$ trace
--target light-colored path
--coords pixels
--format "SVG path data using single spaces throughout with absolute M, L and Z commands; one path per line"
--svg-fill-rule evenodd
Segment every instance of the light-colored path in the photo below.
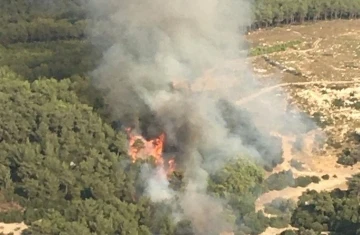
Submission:
M 349 84 L 360 83 L 360 80 L 355 80 L 353 81 L 315 81 L 301 82 L 283 83 L 268 87 L 263 88 L 257 92 L 249 96 L 243 98 L 235 102 L 237 105 L 241 105 L 246 103 L 262 95 L 270 92 L 278 88 L 282 87 L 298 85 L 315 85 L 317 84 L 322 85 L 341 84 Z

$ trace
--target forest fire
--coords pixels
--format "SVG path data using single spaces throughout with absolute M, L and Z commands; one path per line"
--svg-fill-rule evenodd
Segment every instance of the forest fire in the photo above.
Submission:
M 131 128 L 127 128 L 126 131 L 128 135 L 129 141 L 129 146 L 128 153 L 134 163 L 137 159 L 145 159 L 151 156 L 155 159 L 155 164 L 162 168 L 166 171 L 168 175 L 172 173 L 175 169 L 175 160 L 176 159 L 172 158 L 167 162 L 167 166 L 165 166 L 165 161 L 163 157 L 163 152 L 165 140 L 165 133 L 160 134 L 157 138 L 146 140 L 143 136 L 134 134 Z

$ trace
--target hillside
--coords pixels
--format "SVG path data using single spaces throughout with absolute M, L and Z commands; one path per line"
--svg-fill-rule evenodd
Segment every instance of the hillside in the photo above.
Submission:
M 96 9 L 89 8 L 89 0 L 34 1 L 20 0 L 0 2 L 0 153 L 0 232 L 18 234 L 139 234 L 181 235 L 271 234 L 315 234 L 329 231 L 341 234 L 357 234 L 360 230 L 358 211 L 360 142 L 360 91 L 359 87 L 360 25 L 360 4 L 359 0 L 327 1 L 256 0 L 252 6 L 252 24 L 246 25 L 246 41 L 242 41 L 243 46 L 250 46 L 247 58 L 217 64 L 217 60 L 196 55 L 196 49 L 175 40 L 170 56 L 180 52 L 184 63 L 197 69 L 206 61 L 213 66 L 184 86 L 168 88 L 158 72 L 162 67 L 150 66 L 153 34 L 134 36 L 139 42 L 125 54 L 115 46 L 125 46 L 131 40 L 116 30 L 126 30 L 114 20 L 110 33 L 105 30 L 94 39 L 90 30 L 106 28 L 108 11 L 110 20 L 121 18 L 123 9 L 115 1 L 108 5 L 99 2 Z M 226 54 L 214 52 L 213 44 L 191 37 L 196 46 L 203 45 L 209 56 Z M 216 35 L 206 31 L 212 25 L 189 9 L 189 19 L 197 19 L 205 30 L 205 36 Z M 134 23 L 151 24 L 153 17 L 142 17 Z M 168 72 L 177 67 L 170 62 L 164 71 Z M 149 79 L 143 81 L 142 70 L 149 74 Z M 143 7 L 143 14 L 157 10 Z M 140 62 L 134 71 L 130 65 Z M 210 16 L 214 11 L 203 8 Z M 139 96 L 133 94 L 147 90 Z
M 284 155 L 285 161 L 274 169 L 274 173 L 291 169 L 295 176 L 304 175 L 321 177 L 326 175 L 330 178 L 304 187 L 293 188 L 289 187 L 278 191 L 272 191 L 264 194 L 257 200 L 257 209 L 263 209 L 265 205 L 278 197 L 295 200 L 304 193 L 300 200 L 310 194 L 305 190 L 329 191 L 332 198 L 337 198 L 336 189 L 347 190 L 347 182 L 353 175 L 358 173 L 360 168 L 357 162 L 358 150 L 357 129 L 359 125 L 359 111 L 357 106 L 359 87 L 359 72 L 357 63 L 359 54 L 356 53 L 359 47 L 360 28 L 357 21 L 327 21 L 314 24 L 295 26 L 287 26 L 279 28 L 254 32 L 249 35 L 249 39 L 265 48 L 269 48 L 290 42 L 297 42 L 296 46 L 291 46 L 280 51 L 269 53 L 264 56 L 257 56 L 250 58 L 255 70 L 265 81 L 281 74 L 280 84 L 262 90 L 237 102 L 241 105 L 251 105 L 251 100 L 259 98 L 267 92 L 274 91 L 282 87 L 287 91 L 288 98 L 306 112 L 311 115 L 321 128 L 321 135 L 325 134 L 325 139 L 320 138 L 321 142 L 312 134 L 302 137 L 286 137 L 283 142 Z M 323 220 L 314 219 L 310 222 L 300 222 L 299 214 L 292 216 L 292 226 L 302 224 L 305 228 L 317 231 L 325 231 L 329 228 L 310 224 L 317 222 L 325 226 Z M 315 217 L 317 212 L 307 207 L 306 200 L 298 203 L 299 210 L 310 210 Z M 273 234 L 275 230 L 269 229 L 264 234 Z M 330 228 L 339 231 L 342 226 Z M 285 229 L 277 229 L 279 233 Z M 293 148 L 298 145 L 297 150 Z M 348 234 L 353 234 L 350 230 Z M 338 211 L 334 213 L 343 213 Z

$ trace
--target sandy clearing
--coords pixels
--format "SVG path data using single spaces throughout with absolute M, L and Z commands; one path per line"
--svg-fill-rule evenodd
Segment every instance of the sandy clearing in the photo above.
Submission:
M 0 232 L 6 234 L 13 233 L 13 235 L 21 235 L 22 231 L 28 228 L 28 227 L 24 222 L 20 223 L 4 223 L 0 222 Z

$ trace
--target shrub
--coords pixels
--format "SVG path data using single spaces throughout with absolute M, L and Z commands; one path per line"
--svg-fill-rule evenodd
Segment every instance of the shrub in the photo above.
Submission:
M 281 190 L 287 187 L 296 185 L 295 184 L 295 183 L 292 171 L 291 170 L 285 171 L 284 171 L 270 175 L 265 181 L 265 185 L 268 190 Z
M 309 184 L 313 182 L 311 177 L 309 176 L 301 176 L 295 179 L 295 187 L 305 187 L 309 185 Z
M 290 162 L 290 165 L 296 169 L 300 171 L 303 170 L 304 170 L 303 163 L 294 159 L 293 158 Z
M 342 155 L 338 158 L 337 163 L 340 164 L 347 166 L 352 166 L 357 163 L 357 160 L 352 157 L 353 156 L 347 155 Z
M 296 45 L 301 43 L 301 41 L 297 40 L 293 41 L 291 41 L 274 45 L 270 46 L 259 46 L 251 49 L 250 51 L 250 55 L 252 56 L 256 56 L 261 55 L 268 54 L 276 52 L 284 51 L 288 48 L 293 47 Z
M 270 222 L 269 223 L 270 227 L 279 228 L 284 228 L 288 226 L 290 222 L 290 216 L 276 216 L 278 217 L 274 217 L 270 218 Z
M 296 230 L 288 230 L 290 229 L 286 230 L 280 233 L 280 235 L 297 235 L 297 234 Z
M 265 212 L 269 214 L 282 214 L 287 213 L 285 214 L 290 214 L 294 211 L 296 207 L 296 203 L 293 200 L 289 199 L 279 198 L 275 198 L 271 203 L 265 204 Z
M 350 106 L 358 110 L 360 110 L 360 101 L 358 101 L 354 103 Z
M 324 175 L 320 177 L 324 180 L 329 180 L 330 176 L 327 174 Z
M 317 231 L 323 231 L 324 230 L 323 225 L 318 222 L 315 222 L 311 224 L 311 226 L 312 230 Z
M 312 182 L 317 184 L 318 183 L 322 180 L 317 176 L 311 176 L 311 180 Z
M 334 99 L 332 103 L 333 106 L 338 107 L 343 107 L 344 105 L 344 101 L 342 99 L 338 98 L 336 99 Z

